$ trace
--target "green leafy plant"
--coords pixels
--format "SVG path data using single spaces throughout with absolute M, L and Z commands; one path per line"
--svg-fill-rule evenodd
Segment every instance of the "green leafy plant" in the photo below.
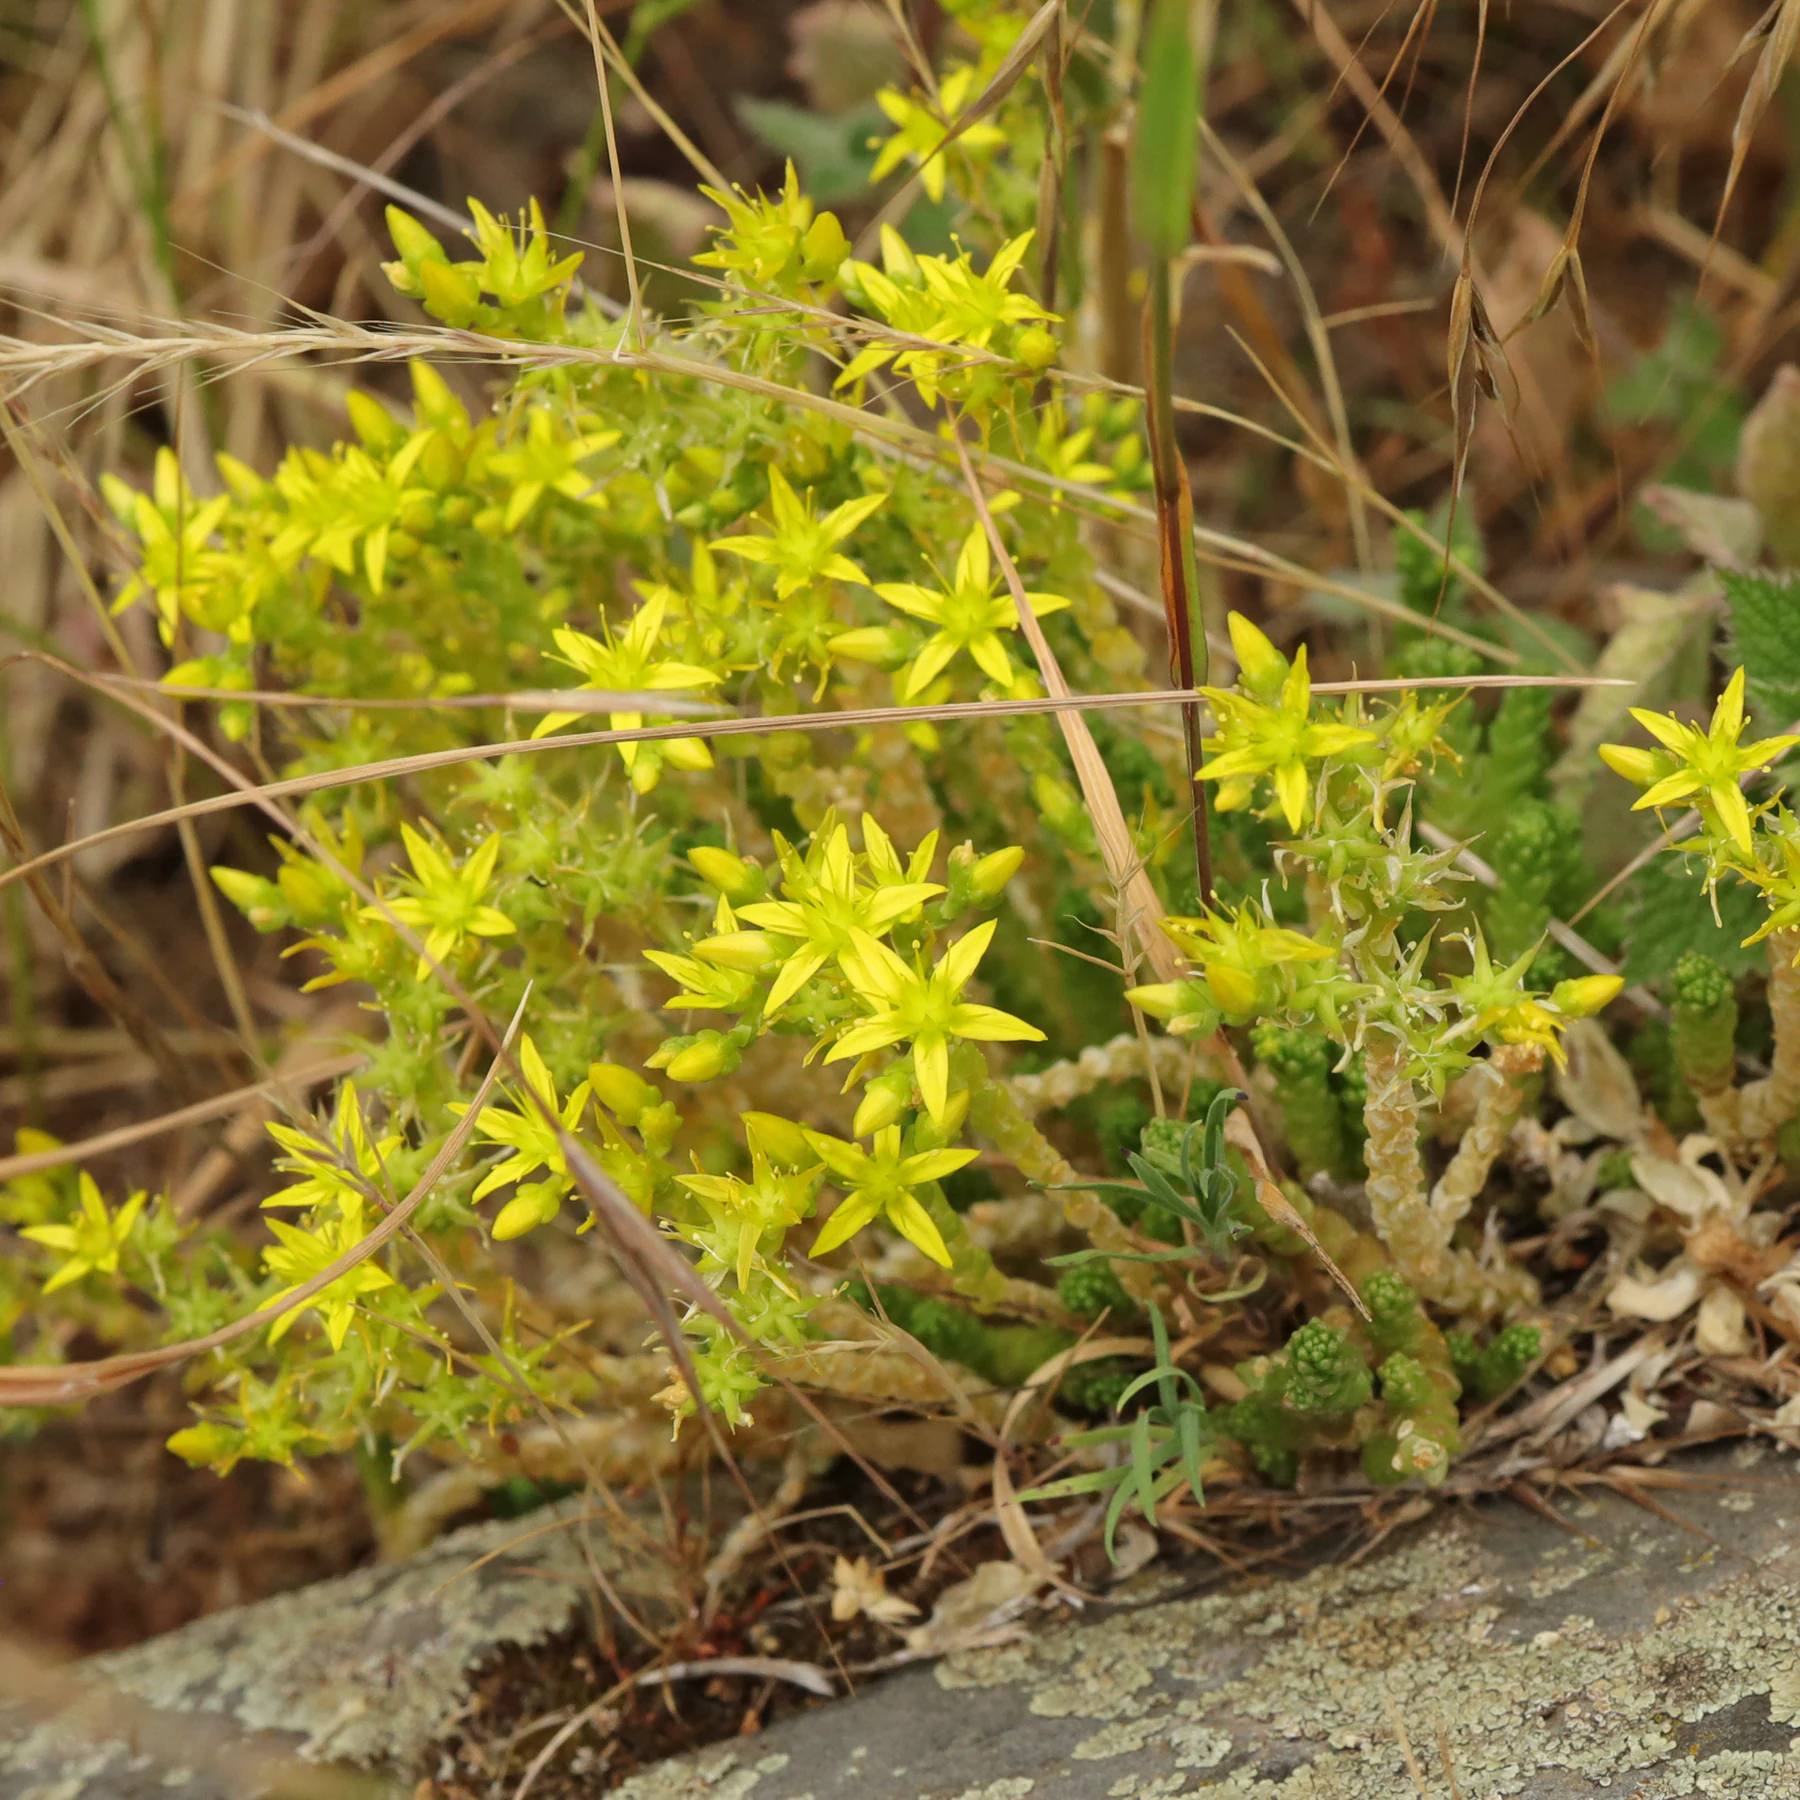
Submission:
M 713 1450 L 702 1409 L 750 1455 L 815 1427 L 791 1391 L 984 1418 L 1025 1388 L 1096 1426 L 1056 1440 L 1083 1467 L 1027 1491 L 1031 1505 L 1102 1497 L 1108 1546 L 1123 1515 L 1333 1458 L 1375 1488 L 1444 1481 L 1472 1407 L 1500 1401 L 1552 1341 L 1543 1249 L 1576 1213 L 1619 1233 L 1618 1315 L 1682 1319 L 1726 1344 L 1783 1268 L 1769 1223 L 1705 1158 L 1772 1164 L 1800 1105 L 1800 828 L 1774 781 L 1800 685 L 1786 587 L 1747 566 L 1721 576 L 1740 657 L 1705 724 L 1644 708 L 1604 763 L 1642 792 L 1595 786 L 1595 804 L 1684 835 L 1610 914 L 1555 766 L 1560 713 L 1538 657 L 1579 661 L 1568 633 L 1496 605 L 1466 507 L 1451 546 L 1415 516 L 1392 539 L 1395 636 L 1376 687 L 1316 680 L 1326 649 L 1227 613 L 1235 675 L 1210 678 L 1190 492 L 1174 427 L 1175 280 L 1189 247 L 1209 8 L 1104 9 L 1066 35 L 1023 0 L 947 0 L 938 69 L 879 90 L 872 173 L 892 189 L 869 253 L 790 164 L 775 192 L 708 189 L 719 215 L 676 312 L 605 304 L 534 205 L 510 221 L 471 201 L 466 246 L 392 208 L 393 289 L 418 311 L 406 381 L 349 394 L 342 442 L 290 448 L 266 473 L 222 455 L 205 496 L 165 445 L 141 487 L 113 473 L 101 490 L 134 561 L 112 598 L 155 624 L 169 695 L 216 704 L 215 766 L 261 776 L 275 843 L 212 872 L 218 891 L 318 989 L 346 987 L 375 1027 L 336 1046 L 360 1060 L 320 1112 L 271 1127 L 283 1180 L 250 1232 L 42 1169 L 0 1187 L 0 1222 L 21 1241 L 0 1296 L 22 1394 L 65 1393 L 50 1375 L 77 1337 L 183 1360 L 194 1417 L 170 1448 L 209 1468 L 354 1450 L 402 1482 L 431 1460 L 505 1479 L 496 1445 L 526 1418 L 650 1421 L 544 1479 L 643 1474 Z M 1142 235 L 1149 367 L 1143 394 L 1094 376 L 1071 324 L 1070 164 L 1134 126 L 1129 180 L 1112 201 Z M 1154 529 L 1183 731 L 1145 724 L 1145 648 L 1118 609 L 1120 544 Z M 1627 978 L 1658 984 L 1670 1018 L 1631 1040 L 1639 1091 L 1608 1013 Z M 1080 1355 L 1082 1332 L 1137 1333 L 1152 1339 Z M 1768 1055 L 1751 1081 L 1741 1031 L 1765 1025 Z M 1491 663 L 1523 671 L 1502 694 L 1471 683 Z M 1663 1141 L 1703 1119 L 1712 1148 Z M 392 362 L 397 338 L 341 339 Z
M 1116 1530 L 1128 1506 L 1135 1504 L 1148 1524 L 1155 1526 L 1157 1504 L 1185 1484 L 1197 1503 L 1204 1504 L 1203 1457 L 1212 1434 L 1203 1392 L 1194 1377 L 1171 1361 L 1170 1339 L 1160 1311 L 1152 1306 L 1149 1315 L 1155 1349 L 1154 1365 L 1125 1386 L 1114 1406 L 1121 1412 L 1141 1393 L 1154 1390 L 1155 1401 L 1137 1410 L 1129 1421 L 1072 1434 L 1064 1441 L 1070 1451 L 1123 1450 L 1122 1462 L 1069 1476 L 1026 1491 L 1020 1499 L 1045 1501 L 1094 1494 L 1108 1495 L 1104 1516 L 1104 1541 L 1109 1554 L 1113 1552 Z

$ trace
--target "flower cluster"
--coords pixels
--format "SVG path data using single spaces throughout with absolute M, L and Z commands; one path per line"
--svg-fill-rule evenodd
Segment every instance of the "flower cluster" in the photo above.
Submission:
M 319 1291 L 196 1367 L 197 1420 L 172 1447 L 210 1466 L 329 1450 L 471 1458 L 526 1411 L 715 1412 L 736 1426 L 774 1376 L 856 1399 L 935 1406 L 946 1365 L 976 1385 L 1019 1386 L 1057 1357 L 1056 1405 L 1108 1418 L 1088 1444 L 1134 1456 L 1066 1490 L 1170 1497 L 1216 1455 L 1292 1480 L 1304 1455 L 1358 1453 L 1371 1480 L 1440 1479 L 1457 1439 L 1458 1382 L 1484 1392 L 1521 1369 L 1524 1340 L 1487 1329 L 1531 1303 L 1530 1279 L 1482 1241 L 1475 1203 L 1527 1089 L 1620 983 L 1580 971 L 1545 932 L 1581 867 L 1579 834 L 1549 792 L 1544 699 L 1457 700 L 1466 667 L 1426 631 L 1402 631 L 1393 669 L 1427 685 L 1388 700 L 1320 695 L 1307 654 L 1231 617 L 1239 679 L 1205 690 L 1213 725 L 1196 771 L 1171 735 L 1116 710 L 1090 719 L 1096 758 L 1077 761 L 1050 717 L 924 719 L 887 708 L 1042 694 L 1033 644 L 1049 643 L 1074 693 L 1143 685 L 1144 647 L 1107 597 L 1091 518 L 1150 487 L 1141 403 L 1057 367 L 1080 234 L 1048 230 L 1042 170 L 1128 115 L 1129 98 L 1083 42 L 1056 110 L 1014 50 L 1038 9 L 1022 0 L 944 0 L 946 66 L 881 96 L 877 181 L 916 174 L 925 203 L 864 261 L 790 168 L 777 192 L 720 191 L 697 301 L 628 325 L 587 289 L 535 206 L 511 222 L 474 204 L 464 248 L 393 209 L 395 291 L 458 336 L 517 348 L 507 369 L 415 366 L 410 388 L 348 395 L 343 443 L 292 449 L 267 473 L 220 458 L 218 495 L 197 494 L 164 451 L 144 492 L 109 477 L 105 495 L 139 552 L 116 601 L 153 609 L 177 686 L 225 690 L 219 721 L 259 765 L 323 780 L 269 856 L 213 877 L 253 926 L 380 1022 L 322 1116 L 271 1127 L 283 1185 L 233 1234 L 70 1178 L 0 1191 L 0 1222 L 31 1247 L 0 1280 L 0 1325 L 45 1296 L 109 1343 L 208 1333 L 360 1256 Z M 1800 929 L 1800 827 L 1739 785 L 1791 740 L 1740 745 L 1741 683 L 1708 730 L 1646 720 L 1659 748 L 1608 754 L 1655 806 L 1696 805 L 1707 855 L 1769 897 L 1771 935 Z M 984 517 L 903 413 L 909 393 L 1004 473 Z M 1143 866 L 1175 978 L 1128 988 L 1141 934 L 1118 910 L 1121 851 Z M 1208 1411 L 1183 1322 L 1216 1307 L 1243 1396 Z M 650 1357 L 625 1264 L 649 1263 L 688 1340 Z M 1151 1333 L 1157 1357 L 1081 1363 L 1075 1326 L 1102 1317 Z M 1218 888 L 1195 891 L 1185 803 L 1196 776 L 1212 800 Z M 1507 878 L 1489 898 L 1456 865 L 1499 792 L 1507 825 L 1482 847 Z M 1248 1084 L 1288 1128 L 1254 1168 L 1233 1105 Z M 1421 1117 L 1436 1100 L 1475 1118 L 1434 1182 Z M 1355 1283 L 1375 1323 L 1315 1304 L 1320 1249 Z M 436 1169 L 402 1233 L 361 1254 L 385 1210 Z M 1409 553 L 1399 571 L 1407 602 L 1428 611 L 1441 567 Z M 1720 1105 L 1735 1072 L 1724 1004 L 1708 1016 Z M 1372 1233 L 1332 1209 L 1339 1185 L 1361 1188 Z M 1479 1326 L 1454 1357 L 1426 1309 Z M 267 713 L 246 695 L 277 684 L 306 704 Z M 489 1025 L 524 1020 L 498 1069 Z M 1096 762 L 1120 803 L 1103 819 Z

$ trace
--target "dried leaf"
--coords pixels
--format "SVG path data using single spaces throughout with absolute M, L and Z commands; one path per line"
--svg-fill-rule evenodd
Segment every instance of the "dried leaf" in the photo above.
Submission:
M 1715 226 L 1716 238 L 1742 173 L 1755 129 L 1770 104 L 1800 34 L 1800 0 L 1776 0 L 1741 41 L 1733 61 L 1739 60 L 1761 41 L 1762 48 L 1733 125 L 1731 158 Z
M 1722 1356 L 1743 1356 L 1749 1353 L 1751 1346 L 1745 1303 L 1735 1290 L 1723 1283 L 1716 1283 L 1707 1290 L 1700 1303 L 1696 1323 L 1695 1342 L 1697 1347 L 1708 1354 Z
M 1583 264 L 1573 236 L 1579 225 L 1577 220 L 1572 222 L 1561 246 L 1547 268 L 1537 295 L 1521 322 L 1521 326 L 1535 323 L 1547 316 L 1560 301 L 1567 300 L 1571 318 L 1583 347 L 1591 358 L 1599 358 Z
M 1039 1577 L 1015 1561 L 997 1560 L 980 1564 L 971 1576 L 941 1593 L 929 1621 L 907 1633 L 907 1648 L 918 1655 L 939 1655 L 996 1641 L 996 1632 L 1018 1635 L 1019 1628 L 1010 1622 L 1042 1584 Z
M 831 1609 L 833 1619 L 841 1623 L 862 1615 L 878 1623 L 895 1625 L 918 1615 L 919 1607 L 888 1592 L 884 1574 L 863 1557 L 852 1560 L 840 1555 L 834 1563 Z
M 1466 252 L 1453 289 L 1449 321 L 1448 384 L 1453 426 L 1452 502 L 1460 495 L 1474 426 L 1478 358 L 1473 322 L 1475 288 L 1471 263 Z
M 992 1470 L 992 1487 L 995 1515 L 1008 1549 L 1018 1565 L 1033 1575 L 1038 1583 L 1048 1583 L 1056 1578 L 1048 1557 L 1018 1499 L 1005 1452 L 996 1455 Z
M 1631 1158 L 1632 1173 L 1639 1186 L 1659 1204 L 1695 1228 L 1708 1218 L 1733 1217 L 1739 1210 L 1721 1177 L 1702 1163 L 1699 1157 L 1717 1148 L 1711 1139 L 1695 1136 L 1682 1141 L 1680 1161 L 1644 1152 Z
M 1156 1534 L 1137 1521 L 1125 1521 L 1115 1533 L 1114 1553 L 1109 1579 L 1115 1585 L 1141 1570 L 1156 1559 L 1160 1546 Z
M 1714 496 L 1666 485 L 1654 485 L 1641 490 L 1640 500 L 1663 523 L 1678 532 L 1686 548 L 1707 562 L 1737 569 L 1753 566 L 1762 550 L 1764 527 L 1758 507 L 1749 500 Z
M 1671 1322 L 1684 1314 L 1700 1299 L 1705 1278 L 1692 1264 L 1682 1258 L 1677 1260 L 1655 1280 L 1649 1281 L 1628 1275 L 1617 1280 L 1607 1294 L 1607 1306 L 1619 1315 L 1657 1323 Z
M 1647 1435 L 1656 1425 L 1668 1417 L 1667 1410 L 1657 1406 L 1635 1392 L 1629 1389 L 1620 1396 L 1620 1410 L 1626 1421 L 1639 1436 Z
M 1586 1019 L 1573 1022 L 1563 1034 L 1568 1066 L 1558 1071 L 1555 1082 L 1559 1099 L 1585 1124 L 1601 1136 L 1625 1143 L 1636 1139 L 1644 1127 L 1645 1117 L 1634 1077 L 1628 1063 L 1596 1020 Z

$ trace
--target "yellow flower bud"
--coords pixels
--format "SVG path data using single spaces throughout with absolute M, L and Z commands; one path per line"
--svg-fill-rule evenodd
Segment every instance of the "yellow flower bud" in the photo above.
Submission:
M 164 1444 L 167 1449 L 195 1467 L 212 1466 L 237 1460 L 234 1452 L 240 1440 L 240 1435 L 221 1423 L 203 1422 L 175 1432 Z
M 676 1053 L 667 1064 L 667 1072 L 672 1079 L 685 1082 L 698 1083 L 709 1081 L 726 1072 L 728 1065 L 727 1046 L 716 1036 L 706 1036 Z
M 1552 991 L 1552 1002 L 1564 1016 L 1571 1019 L 1591 1016 L 1599 1012 L 1617 996 L 1624 986 L 1624 977 L 1619 975 L 1591 975 L 1584 977 L 1567 979 L 1557 984 Z
M 1243 970 L 1223 963 L 1206 965 L 1205 978 L 1209 991 L 1220 1008 L 1229 1014 L 1241 1015 L 1255 1012 L 1258 1001 L 1258 986 L 1254 976 Z
M 1247 692 L 1266 697 L 1280 687 L 1289 670 L 1288 659 L 1281 654 L 1263 632 L 1241 614 L 1232 611 L 1228 616 L 1228 630 L 1239 665 L 1240 683 Z
M 392 241 L 403 259 L 412 262 L 444 259 L 444 251 L 435 236 L 414 217 L 399 207 L 391 204 L 384 211 Z
M 426 310 L 446 324 L 459 327 L 473 323 L 480 306 L 480 290 L 474 278 L 461 268 L 440 261 L 426 261 L 420 264 L 418 276 Z
M 745 904 L 761 897 L 767 885 L 760 868 L 746 859 L 720 847 L 701 845 L 689 852 L 687 859 L 701 878 L 735 905 Z
M 884 1077 L 868 1086 L 854 1116 L 851 1135 L 855 1138 L 868 1137 L 890 1125 L 897 1123 L 907 1109 L 912 1085 L 909 1072 L 901 1082 Z
M 866 626 L 837 633 L 829 639 L 827 646 L 833 656 L 865 662 L 884 667 L 903 661 L 913 645 L 906 632 L 896 627 Z
M 970 873 L 970 887 L 976 899 L 982 903 L 997 899 L 1022 866 L 1026 855 L 1023 847 L 1014 846 L 990 853 L 977 861 Z
M 1135 987 L 1126 991 L 1126 1001 L 1152 1018 L 1168 1020 L 1182 1009 L 1189 984 L 1175 982 Z
M 801 242 L 803 260 L 802 277 L 810 281 L 828 280 L 850 255 L 850 244 L 835 213 L 823 212 L 814 219 Z
M 721 933 L 695 943 L 694 952 L 699 959 L 715 966 L 753 973 L 763 968 L 774 956 L 771 941 L 765 932 L 745 930 Z
M 771 1163 L 794 1168 L 809 1167 L 817 1161 L 802 1128 L 788 1119 L 766 1112 L 748 1112 L 741 1115 L 751 1149 L 762 1155 Z
M 286 922 L 283 891 L 274 883 L 245 871 L 224 867 L 214 867 L 210 872 L 214 883 L 259 932 L 273 931 Z
M 659 1091 L 634 1071 L 611 1062 L 597 1061 L 589 1065 L 588 1078 L 591 1092 L 626 1126 L 636 1126 L 645 1110 L 657 1104 L 660 1099 Z
M 1602 760 L 1616 773 L 1637 785 L 1647 785 L 1657 780 L 1663 766 L 1656 753 L 1644 748 L 1612 744 L 1602 744 L 1598 752 Z
M 552 1182 L 540 1182 L 522 1186 L 497 1214 L 491 1229 L 494 1239 L 504 1241 L 520 1237 L 553 1220 L 561 1206 L 561 1198 Z
M 1046 369 L 1055 362 L 1060 347 L 1054 333 L 1040 325 L 1033 325 L 1020 332 L 1015 344 L 1015 354 L 1020 362 L 1033 369 Z
M 345 403 L 353 429 L 364 446 L 378 452 L 388 449 L 403 433 L 403 429 L 379 402 L 368 394 L 352 388 L 346 396 Z

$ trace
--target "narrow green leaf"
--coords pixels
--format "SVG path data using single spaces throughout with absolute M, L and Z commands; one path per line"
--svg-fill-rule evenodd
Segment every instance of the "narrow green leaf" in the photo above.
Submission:
M 1104 1491 L 1121 1486 L 1131 1472 L 1126 1465 L 1118 1468 L 1089 1472 L 1064 1478 L 1019 1493 L 1016 1497 L 1021 1503 L 1047 1501 Z
M 1155 1518 L 1155 1496 L 1153 1478 L 1156 1465 L 1153 1459 L 1150 1435 L 1151 1422 L 1148 1413 L 1140 1413 L 1134 1421 L 1131 1448 L 1131 1469 L 1140 1507 L 1147 1521 L 1153 1525 Z
M 1197 1503 L 1204 1505 L 1201 1456 L 1202 1440 L 1202 1415 L 1194 1408 L 1184 1408 L 1177 1420 L 1177 1432 L 1181 1447 L 1183 1467 Z
M 1165 260 L 1178 255 L 1188 244 L 1198 148 L 1199 89 L 1198 28 L 1203 7 L 1194 0 L 1154 0 L 1139 54 L 1143 72 L 1138 98 L 1131 182 L 1134 225 L 1154 257 Z
M 1109 1503 L 1105 1518 L 1103 1541 L 1109 1560 L 1117 1561 L 1114 1543 L 1117 1525 L 1130 1498 L 1131 1490 L 1129 1485 L 1121 1481 Z
M 1045 1259 L 1046 1266 L 1062 1268 L 1080 1266 L 1097 1260 L 1155 1264 L 1194 1260 L 1194 1251 L 1185 1247 L 1155 1253 L 1090 1250 L 1067 1253 Z M 1227 1295 L 1203 1296 L 1211 1303 L 1216 1303 Z

